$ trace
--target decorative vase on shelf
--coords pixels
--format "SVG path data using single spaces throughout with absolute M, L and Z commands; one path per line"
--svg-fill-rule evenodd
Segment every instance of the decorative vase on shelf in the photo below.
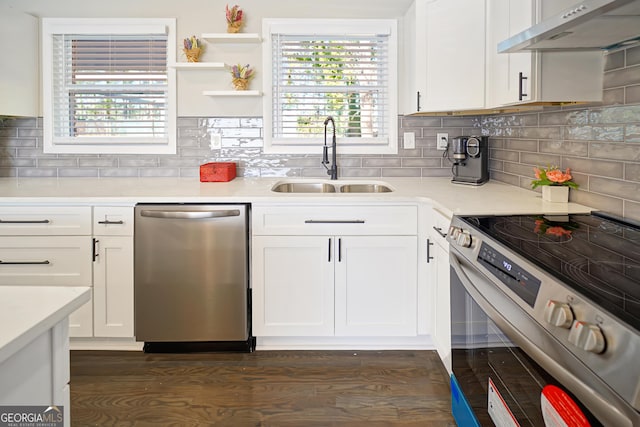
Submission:
M 243 78 L 233 78 L 232 83 L 235 89 L 238 90 L 247 90 L 249 81 L 249 79 Z
M 542 199 L 545 201 L 559 203 L 568 203 L 569 191 L 569 186 L 559 186 L 547 185 L 542 187 Z
M 193 48 L 189 49 L 184 49 L 184 52 L 188 62 L 193 63 L 195 63 L 199 62 L 199 58 L 201 53 L 201 48 Z
M 234 22 L 228 23 L 227 28 L 227 32 L 230 33 L 238 33 L 240 30 L 242 26 L 242 21 L 236 21 Z

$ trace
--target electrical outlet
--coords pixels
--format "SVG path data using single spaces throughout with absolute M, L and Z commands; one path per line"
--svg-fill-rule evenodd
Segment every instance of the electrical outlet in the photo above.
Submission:
M 437 145 L 437 150 L 441 150 L 442 151 L 447 150 L 448 144 L 448 133 L 437 133 L 436 139 Z
M 210 148 L 213 150 L 217 149 L 221 149 L 221 135 L 217 133 L 211 133 L 210 136 Z
M 415 149 L 415 133 L 413 132 L 404 132 L 403 136 L 404 144 L 404 149 Z

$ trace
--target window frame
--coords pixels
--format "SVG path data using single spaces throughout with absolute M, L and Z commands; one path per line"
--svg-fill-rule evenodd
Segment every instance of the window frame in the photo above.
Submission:
M 176 20 L 172 18 L 115 18 L 111 19 L 91 18 L 42 18 L 42 74 L 43 96 L 43 153 L 92 154 L 176 154 L 177 144 L 177 107 L 176 70 L 171 66 L 176 60 Z M 125 136 L 113 137 L 116 141 L 97 142 L 78 142 L 66 143 L 56 142 L 54 138 L 54 122 L 53 34 L 124 35 L 163 34 L 167 34 L 167 101 L 166 114 L 167 138 L 157 142 L 137 142 Z
M 273 133 L 274 116 L 273 111 L 274 94 L 272 89 L 274 65 L 272 58 L 272 34 L 298 34 L 308 36 L 317 35 L 321 37 L 332 35 L 389 34 L 388 57 L 388 102 L 386 106 L 387 112 L 385 118 L 389 139 L 386 143 L 360 144 L 356 142 L 357 138 L 337 138 L 338 154 L 397 154 L 398 150 L 397 124 L 398 112 L 397 90 L 398 86 L 398 47 L 397 20 L 391 19 L 263 19 L 262 25 L 263 45 L 263 87 L 266 91 L 263 98 L 264 142 L 263 152 L 269 154 L 320 154 L 323 137 L 306 139 L 300 142 L 275 140 Z

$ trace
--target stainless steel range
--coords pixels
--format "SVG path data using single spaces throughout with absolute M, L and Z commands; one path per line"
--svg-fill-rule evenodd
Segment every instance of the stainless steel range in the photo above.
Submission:
M 454 217 L 448 237 L 451 245 L 452 361 L 453 368 L 452 383 L 453 412 L 459 425 L 494 425 L 502 426 L 575 425 L 640 426 L 640 227 L 599 213 L 553 216 L 546 215 Z

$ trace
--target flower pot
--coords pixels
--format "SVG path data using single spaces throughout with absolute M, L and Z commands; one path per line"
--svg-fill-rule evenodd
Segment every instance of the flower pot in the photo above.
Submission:
M 249 79 L 239 78 L 233 78 L 232 83 L 235 89 L 238 90 L 247 90 L 249 81 L 247 80 Z
M 201 48 L 194 48 L 190 49 L 183 49 L 188 62 L 194 63 L 199 62 L 199 58 L 201 53 Z
M 542 199 L 545 201 L 559 203 L 567 203 L 569 195 L 569 187 L 565 186 L 542 186 Z
M 242 21 L 236 21 L 234 22 L 228 23 L 227 28 L 227 32 L 230 33 L 237 33 L 239 32 L 242 25 Z

